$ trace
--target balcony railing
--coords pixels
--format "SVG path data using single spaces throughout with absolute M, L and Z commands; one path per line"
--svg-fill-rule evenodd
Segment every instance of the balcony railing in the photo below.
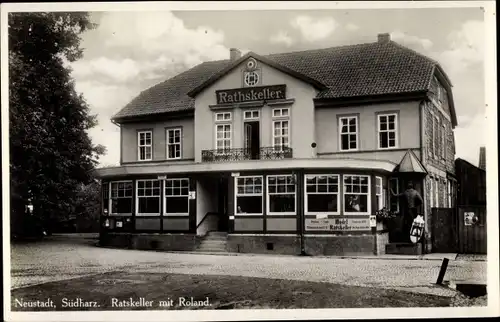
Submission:
M 292 148 L 286 147 L 262 147 L 257 151 L 253 152 L 251 149 L 241 148 L 224 149 L 206 150 L 202 150 L 202 162 L 227 162 L 249 160 L 270 160 L 285 159 L 292 158 Z

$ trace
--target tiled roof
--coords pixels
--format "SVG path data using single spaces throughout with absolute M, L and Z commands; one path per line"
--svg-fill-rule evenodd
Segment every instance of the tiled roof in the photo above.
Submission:
M 322 49 L 269 55 L 263 56 L 267 59 L 325 85 L 327 89 L 320 92 L 317 98 L 346 98 L 376 95 L 393 94 L 427 91 L 435 68 L 439 65 L 434 61 L 412 50 L 391 41 L 385 43 L 379 42 Z M 194 99 L 188 96 L 188 92 L 210 80 L 210 78 L 232 63 L 228 60 L 219 60 L 200 64 L 176 76 L 154 86 L 142 92 L 112 118 L 116 120 L 131 117 L 194 109 Z

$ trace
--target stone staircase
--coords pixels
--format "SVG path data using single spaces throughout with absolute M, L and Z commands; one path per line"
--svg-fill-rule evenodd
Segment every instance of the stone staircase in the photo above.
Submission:
M 199 245 L 196 250 L 198 252 L 227 252 L 226 248 L 227 240 L 227 232 L 222 232 L 212 231 L 207 233 L 208 234 L 201 238 Z

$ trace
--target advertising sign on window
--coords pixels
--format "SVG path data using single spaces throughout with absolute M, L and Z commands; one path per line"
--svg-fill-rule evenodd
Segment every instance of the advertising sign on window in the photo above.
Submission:
M 313 219 L 305 218 L 305 226 L 306 230 L 311 231 L 351 231 L 370 230 L 370 220 L 367 216 L 367 218 L 340 218 L 318 219 Z

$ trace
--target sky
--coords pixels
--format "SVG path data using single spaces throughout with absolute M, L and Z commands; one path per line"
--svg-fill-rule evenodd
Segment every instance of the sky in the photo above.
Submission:
M 205 61 L 229 58 L 229 48 L 239 48 L 244 53 L 250 51 L 260 54 L 276 53 L 370 42 L 376 41 L 378 33 L 390 33 L 393 40 L 437 60 L 451 79 L 458 124 L 455 130 L 456 156 L 478 165 L 479 146 L 486 146 L 486 118 L 484 70 L 485 40 L 484 12 L 478 8 L 439 8 L 417 9 L 406 9 L 283 10 L 275 11 L 167 11 L 91 12 L 91 18 L 99 27 L 82 35 L 83 59 L 70 64 L 77 91 L 82 93 L 90 106 L 92 114 L 97 114 L 99 125 L 89 131 L 94 144 L 103 144 L 107 149 L 107 154 L 101 158 L 100 166 L 119 165 L 120 146 L 119 129 L 109 119 L 142 91 L 162 81 Z

